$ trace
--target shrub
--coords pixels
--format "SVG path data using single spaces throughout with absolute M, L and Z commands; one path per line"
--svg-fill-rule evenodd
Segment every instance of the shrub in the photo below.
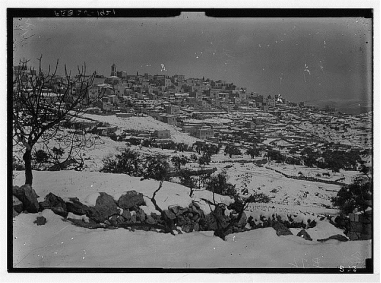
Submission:
M 364 181 L 363 179 L 358 178 L 351 184 L 343 186 L 338 193 L 337 196 L 332 198 L 332 203 L 340 209 L 343 214 L 347 214 L 352 213 L 356 209 L 360 211 L 365 212 L 367 208 L 372 206 L 371 203 L 373 190 L 373 186 L 371 180 Z
M 166 157 L 162 155 L 158 155 L 154 156 L 148 156 L 145 163 L 144 170 L 143 174 L 144 178 L 151 178 L 157 180 L 169 180 L 170 176 L 170 166 L 168 162 Z
M 124 152 L 115 156 L 115 158 L 109 156 L 103 159 L 104 165 L 100 172 L 113 173 L 122 173 L 127 174 L 133 176 L 141 176 L 141 170 L 142 172 L 141 163 L 141 158 L 138 152 L 133 151 L 127 148 Z
M 237 194 L 236 190 L 235 189 L 235 185 L 231 185 L 233 184 L 227 182 L 227 178 L 226 174 L 222 173 L 220 173 L 216 176 L 212 176 L 208 182 L 206 186 L 206 189 L 213 192 L 218 194 L 225 195 L 233 196 Z
M 37 150 L 34 154 L 34 156 L 36 163 L 40 163 L 39 164 L 47 162 L 49 160 L 49 156 L 48 153 L 43 150 L 39 149 L 41 150 Z

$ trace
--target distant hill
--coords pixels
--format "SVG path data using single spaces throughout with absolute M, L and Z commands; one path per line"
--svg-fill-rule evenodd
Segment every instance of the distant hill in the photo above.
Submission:
M 316 106 L 320 108 L 323 108 L 328 105 L 328 106 L 336 108 L 340 112 L 349 114 L 356 115 L 368 112 L 372 110 L 373 105 L 372 100 L 366 101 L 367 100 L 355 99 L 331 99 L 327 100 L 315 100 L 305 101 L 306 105 Z

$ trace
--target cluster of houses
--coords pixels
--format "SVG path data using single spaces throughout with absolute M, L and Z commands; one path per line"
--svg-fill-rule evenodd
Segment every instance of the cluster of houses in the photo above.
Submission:
M 350 127 L 354 138 L 350 140 L 351 145 L 361 148 L 370 148 L 372 144 L 371 131 L 371 122 L 362 118 L 326 110 L 320 110 L 315 107 L 307 106 L 302 102 L 296 103 L 284 99 L 280 94 L 266 97 L 257 93 L 248 93 L 246 89 L 221 80 L 215 81 L 203 78 L 187 78 L 183 75 L 151 75 L 147 73 L 143 74 L 129 75 L 123 71 L 118 71 L 114 63 L 111 67 L 111 77 L 96 76 L 93 85 L 89 90 L 89 98 L 103 97 L 89 107 L 88 112 L 115 114 L 119 117 L 128 117 L 140 115 L 147 115 L 165 123 L 179 127 L 185 132 L 200 139 L 223 143 L 237 143 L 244 146 L 248 146 L 255 140 L 259 146 L 268 147 L 274 147 L 281 151 L 288 151 L 292 148 L 299 150 L 308 146 L 322 146 L 327 140 L 325 136 L 317 134 L 303 126 L 304 122 L 310 123 L 314 126 L 318 124 L 323 125 L 336 135 L 338 143 Z M 210 123 L 207 118 L 228 118 L 226 123 Z M 204 122 L 195 122 L 195 118 Z
M 97 74 L 87 94 L 87 113 L 115 115 L 119 117 L 128 117 L 142 115 L 147 115 L 165 123 L 179 127 L 185 132 L 200 139 L 221 143 L 235 143 L 247 147 L 255 141 L 259 146 L 268 147 L 274 147 L 282 151 L 288 151 L 293 148 L 298 150 L 307 146 L 320 146 L 327 141 L 327 137 L 321 134 L 323 128 L 332 133 L 331 140 L 341 143 L 345 136 L 351 145 L 361 148 L 372 148 L 372 136 L 371 119 L 366 116 L 354 116 L 328 111 L 320 110 L 315 107 L 307 106 L 302 102 L 297 104 L 284 99 L 280 94 L 266 97 L 257 93 L 248 93 L 246 89 L 221 80 L 215 81 L 203 78 L 187 78 L 183 75 L 176 75 L 170 76 L 162 74 L 158 75 L 142 74 L 131 75 L 124 71 L 118 71 L 114 63 L 111 67 L 111 74 L 108 78 Z M 52 82 L 49 91 L 59 95 L 62 87 L 62 80 L 57 79 L 57 82 Z M 221 118 L 216 123 L 207 118 Z M 74 84 L 73 89 L 74 94 L 79 85 Z M 157 135 L 168 137 L 168 132 Z M 313 128 L 319 129 L 313 132 Z

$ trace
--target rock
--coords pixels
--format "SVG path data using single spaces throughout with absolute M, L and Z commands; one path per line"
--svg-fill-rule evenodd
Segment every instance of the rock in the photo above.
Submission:
M 18 214 L 22 212 L 23 210 L 23 203 L 15 196 L 13 196 L 13 208 L 15 212 L 16 210 L 17 214 Z
M 201 209 L 200 205 L 195 201 L 193 199 L 192 203 L 199 211 Z
M 192 217 L 192 221 L 196 222 L 199 221 L 200 217 L 198 214 L 196 214 Z
M 85 205 L 81 203 L 78 199 L 79 198 L 70 198 L 70 202 L 65 202 L 67 211 L 77 215 L 85 215 L 88 209 L 89 209 L 88 206 Z
M 179 226 L 183 226 L 181 225 L 185 224 L 185 218 L 181 215 L 180 214 L 177 218 L 177 222 Z
M 288 235 L 293 235 L 292 233 L 286 226 L 279 222 L 275 222 L 272 227 L 276 230 L 276 234 L 279 236 Z
M 164 210 L 165 215 L 170 219 L 172 219 L 172 220 L 176 218 L 175 212 L 174 214 L 171 210 Z
M 237 224 L 237 227 L 242 228 L 246 226 L 247 222 L 247 217 L 245 213 L 244 211 L 240 219 Z
M 131 221 L 132 223 L 136 223 L 137 221 L 137 219 L 136 214 L 132 214 L 131 217 Z
M 182 231 L 186 232 L 184 233 L 189 233 L 193 231 L 193 225 L 191 224 L 186 224 L 182 226 Z
M 111 225 L 117 227 L 118 225 L 118 216 L 116 215 L 114 215 L 110 217 L 109 220 L 111 224 Z
M 58 164 L 56 164 L 52 166 L 47 170 L 50 171 L 60 171 L 61 170 L 61 166 Z
M 303 229 L 296 235 L 303 238 L 306 240 L 312 241 L 312 239 L 308 233 L 307 234 L 306 230 Z
M 194 227 L 194 231 L 199 231 L 200 229 L 200 225 L 197 223 L 195 223 L 193 229 Z
M 156 220 L 151 216 L 149 214 L 146 219 L 146 223 L 151 224 L 157 224 Z
M 63 217 L 67 217 L 68 213 L 65 209 L 64 211 L 64 208 L 60 207 L 54 207 L 50 208 L 54 213 Z
M 188 209 L 186 208 L 179 207 L 178 209 L 178 213 L 176 215 L 184 214 L 184 213 L 188 211 Z
M 43 203 L 40 203 L 41 206 L 45 208 L 50 208 L 54 213 L 64 217 L 67 217 L 68 213 L 65 201 L 63 201 L 63 199 L 58 196 L 54 195 L 53 193 L 49 193 L 46 197 L 45 195 L 45 199 Z
M 128 209 L 132 208 L 136 206 L 145 205 L 145 202 L 143 198 L 143 194 L 139 193 L 138 193 L 135 191 L 128 191 L 120 197 L 118 201 L 118 205 L 119 207 L 124 209 Z
M 122 216 L 126 219 L 127 222 L 131 220 L 131 214 L 129 210 L 123 210 Z
M 32 223 L 36 223 L 39 227 L 41 225 L 45 225 L 47 221 L 45 217 L 41 216 L 36 217 L 38 218 Z
M 213 215 L 209 214 L 208 213 L 205 218 L 207 230 L 213 231 L 217 229 L 217 223 Z
M 168 206 L 168 210 L 170 210 L 176 215 L 180 214 L 179 213 L 179 208 L 181 207 L 177 206 Z
M 117 217 L 117 225 L 121 224 L 127 221 L 126 220 L 122 215 L 118 216 Z
M 17 216 L 18 215 L 20 214 L 13 208 L 13 218 Z
M 360 239 L 360 233 L 353 232 L 349 231 L 347 235 L 348 237 L 351 241 L 358 240 Z
M 321 239 L 317 239 L 317 241 L 322 242 L 324 242 L 331 239 L 335 239 L 336 240 L 345 242 L 348 241 L 348 238 L 342 235 L 338 234 L 336 235 L 330 236 L 329 238 Z
M 30 213 L 37 213 L 39 210 L 39 204 L 37 198 L 39 197 L 29 184 L 19 187 L 15 186 L 13 188 L 13 195 L 17 197 L 23 204 L 23 209 Z
M 145 213 L 142 209 L 138 209 L 136 212 L 136 218 L 138 222 L 144 222 L 146 218 L 146 214 Z
M 119 210 L 112 196 L 109 195 L 103 192 L 100 192 L 98 197 L 96 201 L 96 205 L 93 207 L 89 207 L 86 214 L 88 217 L 98 223 L 104 222 L 111 216 L 117 214 L 119 214 Z

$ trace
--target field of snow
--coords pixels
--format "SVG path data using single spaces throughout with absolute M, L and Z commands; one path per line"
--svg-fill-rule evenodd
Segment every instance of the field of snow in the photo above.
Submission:
M 108 123 L 112 126 L 117 126 L 119 129 L 124 130 L 150 131 L 161 130 L 170 130 L 172 140 L 177 143 L 181 143 L 192 144 L 200 139 L 195 138 L 179 131 L 179 129 L 168 124 L 157 120 L 150 116 L 129 117 L 127 118 L 117 117 L 114 115 L 107 115 L 83 114 L 83 117 L 102 122 Z
M 230 268 L 271 267 L 280 268 L 327 267 L 336 268 L 341 265 L 363 267 L 365 258 L 371 257 L 371 241 L 359 241 L 339 242 L 333 239 L 323 243 L 315 240 L 320 238 L 343 233 L 326 221 L 318 221 L 316 227 L 307 229 L 314 241 L 307 241 L 295 235 L 299 230 L 292 231 L 294 235 L 278 237 L 273 228 L 258 229 L 229 235 L 226 242 L 215 236 L 210 232 L 196 232 L 176 235 L 139 231 L 132 232 L 125 229 L 107 230 L 101 229 L 91 230 L 75 226 L 48 210 L 38 213 L 47 219 L 46 225 L 38 226 L 33 222 L 39 214 L 20 214 L 14 218 L 13 231 L 13 267 L 71 267 L 152 268 L 156 267 L 175 268 Z M 34 187 L 41 201 L 49 191 L 63 198 L 75 197 L 87 204 L 93 204 L 99 192 L 105 192 L 117 198 L 126 190 L 135 190 L 149 197 L 158 186 L 158 182 L 153 180 L 140 181 L 140 179 L 120 174 L 109 174 L 94 172 L 75 172 L 71 171 L 49 172 L 38 172 L 34 171 Z M 159 206 L 164 207 L 176 204 L 186 207 L 192 200 L 189 196 L 189 189 L 177 184 L 165 182 L 156 197 Z M 202 191 L 195 194 L 194 200 L 198 202 L 202 198 L 212 199 L 211 192 Z M 16 172 L 14 184 L 21 185 L 24 179 L 23 172 Z M 141 207 L 148 213 L 154 209 L 146 198 L 147 207 Z M 232 199 L 220 196 L 217 201 L 229 203 Z M 208 206 L 204 204 L 201 208 L 208 212 Z M 284 191 L 291 190 L 292 187 L 284 186 Z M 259 172 L 255 179 L 264 172 Z
M 326 267 L 352 266 L 357 264 L 358 269 L 363 266 L 365 258 L 370 257 L 370 241 L 340 242 L 333 240 L 323 243 L 308 241 L 296 236 L 277 236 L 273 228 L 264 228 L 237 234 L 232 234 L 227 237 L 227 241 L 223 241 L 209 232 L 197 232 L 173 236 L 160 233 L 139 231 L 131 232 L 125 229 L 107 230 L 90 230 L 74 226 L 67 222 L 62 221 L 62 217 L 54 214 L 49 209 L 40 213 L 48 220 L 44 226 L 36 226 L 33 222 L 36 216 L 32 214 L 23 214 L 15 218 L 14 227 L 14 267 L 99 267 L 122 268 L 211 268 L 244 268 L 277 267 L 281 268 Z

